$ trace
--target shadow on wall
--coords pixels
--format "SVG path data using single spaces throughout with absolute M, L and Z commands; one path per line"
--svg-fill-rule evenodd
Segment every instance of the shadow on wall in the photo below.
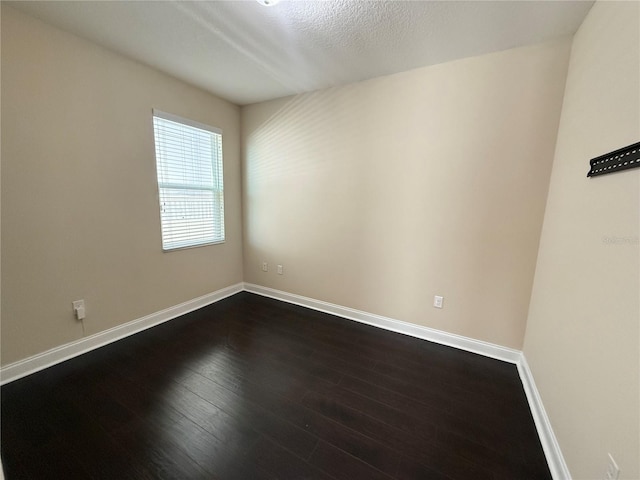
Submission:
M 360 248 L 365 244 L 365 218 L 358 214 L 366 208 L 365 184 L 357 167 L 367 156 L 365 137 L 367 129 L 367 119 L 363 117 L 357 122 L 352 122 L 353 112 L 364 111 L 363 98 L 351 94 L 353 87 L 344 87 L 296 96 L 289 99 L 247 136 L 246 143 L 245 195 L 247 218 L 245 240 L 253 251 L 264 253 L 278 251 L 285 242 L 288 248 L 289 263 L 302 263 L 310 254 L 328 259 L 335 249 Z M 341 268 L 336 268 L 336 280 L 342 275 Z
M 529 51 L 515 51 L 456 62 L 246 107 L 243 112 L 244 143 L 245 275 L 247 281 L 353 308 L 517 348 L 521 347 L 550 170 L 566 63 L 565 50 L 552 45 Z M 262 260 L 286 265 L 284 277 L 260 271 Z M 434 295 L 445 295 L 447 308 L 436 312 L 431 305 Z

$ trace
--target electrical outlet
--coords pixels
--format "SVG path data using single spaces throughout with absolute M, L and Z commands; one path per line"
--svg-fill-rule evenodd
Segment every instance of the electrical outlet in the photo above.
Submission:
M 617 464 L 610 453 L 608 455 L 608 462 L 607 469 L 605 475 L 605 480 L 618 480 L 620 471 Z
M 267 272 L 268 270 L 268 264 L 267 262 L 263 262 L 262 265 L 262 270 L 263 272 Z
M 85 304 L 83 299 L 81 300 L 74 301 L 72 302 L 74 313 L 75 315 L 78 320 L 83 320 L 85 317 Z
M 282 275 L 283 273 L 283 266 L 281 265 L 277 265 L 277 274 Z
M 438 295 L 434 296 L 434 301 L 433 306 L 436 308 L 443 308 L 443 297 L 441 296 L 436 296 Z

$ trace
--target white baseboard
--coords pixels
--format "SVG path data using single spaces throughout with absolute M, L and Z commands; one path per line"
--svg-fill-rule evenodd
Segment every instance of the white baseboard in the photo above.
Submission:
M 570 480 L 571 476 L 560 449 L 525 357 L 521 351 L 482 341 L 357 310 L 342 306 L 249 283 L 239 283 L 110 329 L 52 349 L 8 365 L 0 369 L 0 385 L 5 384 L 100 347 L 170 320 L 228 297 L 244 290 L 253 293 L 309 308 L 380 328 L 460 349 L 517 365 L 518 371 L 547 460 L 552 475 L 555 480 Z
M 291 303 L 338 316 L 384 329 L 441 344 L 511 363 L 517 364 L 521 355 L 520 351 L 490 343 L 394 319 L 334 304 L 253 284 L 245 283 L 243 288 L 249 292 Z
M 549 419 L 547 415 L 530 369 L 523 352 L 517 366 L 520 377 L 536 427 L 546 458 L 551 473 L 554 480 L 571 480 L 571 475 L 563 456 L 558 442 L 553 430 Z
M 44 352 L 7 365 L 0 369 L 0 385 L 8 383 L 46 368 L 118 340 L 129 336 L 221 300 L 242 291 L 243 283 L 233 285 L 157 312 L 81 339 L 54 348 Z
M 253 284 L 245 283 L 243 287 L 246 291 L 331 314 L 384 329 L 464 350 L 517 365 L 519 375 L 525 391 L 527 398 L 552 476 L 556 480 L 571 480 L 570 474 L 553 431 L 527 363 L 523 352 L 494 344 L 373 314 L 326 302 L 273 289 Z

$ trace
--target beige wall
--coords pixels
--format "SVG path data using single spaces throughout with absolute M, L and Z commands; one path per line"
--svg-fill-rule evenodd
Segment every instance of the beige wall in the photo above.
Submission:
M 521 349 L 569 56 L 569 39 L 439 65 L 341 87 L 243 107 L 244 265 L 245 281 L 511 347 Z M 440 311 L 432 307 L 434 294 L 444 295 L 445 308 Z M 285 275 L 276 275 L 275 264 L 284 264 Z M 269 273 L 260 270 L 262 260 L 270 263 Z
M 574 38 L 557 145 L 528 321 L 524 350 L 569 468 L 575 479 L 603 479 L 609 451 L 621 467 L 621 478 L 640 479 L 639 322 L 640 308 L 639 255 L 640 170 L 635 170 L 589 179 L 585 178 L 589 159 L 640 140 L 640 4 L 636 2 L 623 3 L 597 2 Z
M 245 258 L 244 280 L 516 348 L 523 347 L 574 478 L 602 478 L 608 451 L 619 461 L 623 478 L 639 478 L 639 236 L 640 174 L 638 170 L 589 180 L 584 177 L 591 157 L 640 139 L 639 3 L 596 3 L 573 43 L 557 147 L 556 142 L 570 44 L 568 40 L 468 59 L 333 89 L 250 106 L 243 109 Z M 84 297 L 87 303 L 86 336 L 243 280 L 240 208 L 239 107 L 2 6 L 2 188 L 2 366 L 82 337 L 82 327 L 72 316 L 70 301 Z M 150 113 L 154 107 L 224 129 L 227 240 L 226 244 L 162 254 Z M 539 254 L 538 243 L 554 149 L 555 157 Z M 443 311 L 431 308 L 434 293 L 446 296 Z M 260 271 L 261 261 L 269 261 L 270 272 Z M 277 263 L 285 266 L 285 275 L 276 275 Z
M 73 318 L 70 301 L 83 298 L 87 303 L 86 336 L 214 291 L 242 280 L 241 216 L 240 212 L 239 107 L 21 14 L 2 5 L 2 191 L 2 365 L 83 337 L 82 325 Z M 224 244 L 162 254 L 161 245 L 151 114 L 151 108 L 156 108 L 221 128 L 224 132 L 224 161 L 227 240 Z

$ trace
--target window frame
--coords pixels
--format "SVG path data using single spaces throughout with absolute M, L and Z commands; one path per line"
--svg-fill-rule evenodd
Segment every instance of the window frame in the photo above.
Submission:
M 157 193 L 158 197 L 158 210 L 160 219 L 161 243 L 163 252 L 170 252 L 187 249 L 196 248 L 226 243 L 225 214 L 225 202 L 223 138 L 223 132 L 220 128 L 205 124 L 153 108 L 152 113 L 152 122 Z M 160 174 L 158 135 L 156 128 L 156 118 L 165 120 L 196 129 L 205 131 L 218 136 L 218 139 L 212 139 L 213 147 L 219 148 L 219 158 L 212 153 L 211 157 L 212 173 L 211 186 L 199 188 L 184 183 L 181 190 L 205 191 L 213 193 L 212 203 L 213 211 L 213 225 L 220 225 L 221 237 L 209 241 L 202 238 L 198 240 L 174 246 L 166 246 L 172 244 L 165 237 L 166 223 L 163 219 L 163 189 L 172 189 L 179 190 L 181 185 L 177 183 L 166 185 L 161 181 Z M 219 204 L 219 213 L 216 213 L 216 204 Z M 220 197 L 217 203 L 215 196 Z M 180 243 L 175 241 L 172 243 Z

